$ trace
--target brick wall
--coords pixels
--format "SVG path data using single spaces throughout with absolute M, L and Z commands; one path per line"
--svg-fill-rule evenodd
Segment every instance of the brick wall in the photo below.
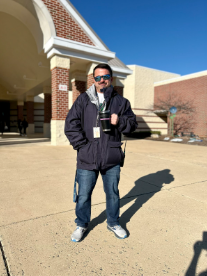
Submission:
M 154 91 L 154 100 L 155 104 L 159 102 L 159 98 L 164 99 L 171 93 L 175 98 L 178 97 L 183 101 L 187 100 L 192 102 L 193 106 L 194 106 L 195 110 L 191 117 L 182 115 L 184 121 L 187 117 L 189 124 L 191 121 L 191 126 L 189 126 L 189 130 L 193 131 L 196 134 L 202 136 L 207 136 L 207 76 L 198 77 L 189 79 L 181 81 L 174 82 L 158 86 L 155 86 Z M 182 119 L 179 115 L 175 117 L 175 121 Z
M 73 99 L 73 104 L 77 98 L 80 94 L 85 92 L 86 90 L 86 82 L 84 81 L 74 80 L 76 81 L 72 82 Z
M 17 119 L 19 119 L 23 120 L 24 116 L 23 117 L 23 112 L 24 106 L 22 105 L 17 105 Z
M 87 77 L 87 90 L 93 83 L 93 74 L 89 74 Z
M 47 7 L 47 8 L 51 15 L 56 29 L 56 32 L 57 36 L 86 44 L 95 46 L 93 43 L 80 27 L 73 19 L 68 12 L 62 5 L 58 0 L 42 0 Z
M 34 102 L 32 101 L 28 101 L 26 102 L 27 114 L 27 120 L 28 124 L 34 124 Z
M 69 87 L 69 71 L 70 70 L 56 67 L 55 68 L 51 70 L 52 82 L 52 119 L 55 120 L 65 120 L 66 117 L 68 112 L 68 91 L 60 91 L 59 88 L 59 84 L 66 85 Z
M 52 114 L 50 113 L 52 112 L 51 107 L 51 94 L 47 93 L 45 93 L 44 96 L 44 123 L 50 123 Z

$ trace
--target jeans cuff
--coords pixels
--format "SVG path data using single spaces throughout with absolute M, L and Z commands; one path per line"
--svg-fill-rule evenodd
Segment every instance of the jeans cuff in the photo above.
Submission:
M 107 222 L 107 224 L 109 227 L 113 227 L 119 225 L 119 222 L 114 223 L 110 224 Z
M 77 224 L 77 227 L 88 228 L 88 223 L 87 225 L 83 225 Z

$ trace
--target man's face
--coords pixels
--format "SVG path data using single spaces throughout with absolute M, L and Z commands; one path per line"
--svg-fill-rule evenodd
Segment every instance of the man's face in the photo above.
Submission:
M 95 85 L 97 92 L 100 92 L 100 89 L 107 88 L 105 87 L 110 87 L 113 80 L 113 79 L 111 76 L 108 80 L 104 80 L 102 77 L 101 80 L 98 82 L 96 82 L 93 78 L 93 81 Z M 106 75 L 110 75 L 110 72 L 106 69 L 101 68 L 97 68 L 94 73 L 94 77 Z

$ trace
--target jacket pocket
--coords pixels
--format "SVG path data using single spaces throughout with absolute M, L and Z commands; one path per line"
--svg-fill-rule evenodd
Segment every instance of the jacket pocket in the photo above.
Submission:
M 87 144 L 80 148 L 78 154 L 78 158 L 81 163 L 92 164 L 94 163 L 94 158 L 93 147 L 91 142 L 88 142 Z
M 122 159 L 122 151 L 121 147 L 122 143 L 120 142 L 116 142 L 108 141 L 107 147 L 106 158 L 106 164 L 109 165 L 115 165 L 120 163 Z

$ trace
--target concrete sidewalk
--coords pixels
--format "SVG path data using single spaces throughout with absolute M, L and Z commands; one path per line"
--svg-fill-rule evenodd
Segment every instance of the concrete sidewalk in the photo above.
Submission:
M 19 133 L 5 133 L 2 135 L 0 135 L 0 146 L 11 145 L 23 144 L 30 143 L 36 143 L 49 142 L 50 140 L 49 138 L 45 138 L 44 139 L 43 134 L 37 134 L 39 133 L 33 134 L 32 134 L 25 136 L 20 136 Z
M 100 177 L 93 194 L 92 221 L 88 232 L 82 242 L 74 243 L 70 241 L 71 232 L 75 229 L 75 206 L 72 200 L 73 186 L 75 170 L 76 153 L 70 146 L 54 147 L 46 143 L 5 146 L 0 146 L 0 237 L 1 241 L 0 264 L 0 275 L 25 276 L 112 275 L 183 275 L 188 276 L 207 275 L 207 242 L 206 238 L 207 224 L 207 147 L 203 147 L 142 140 L 132 140 L 127 142 L 126 158 L 125 165 L 121 172 L 120 190 L 121 202 L 121 225 L 128 230 L 128 239 L 120 240 L 106 229 L 105 198 Z

